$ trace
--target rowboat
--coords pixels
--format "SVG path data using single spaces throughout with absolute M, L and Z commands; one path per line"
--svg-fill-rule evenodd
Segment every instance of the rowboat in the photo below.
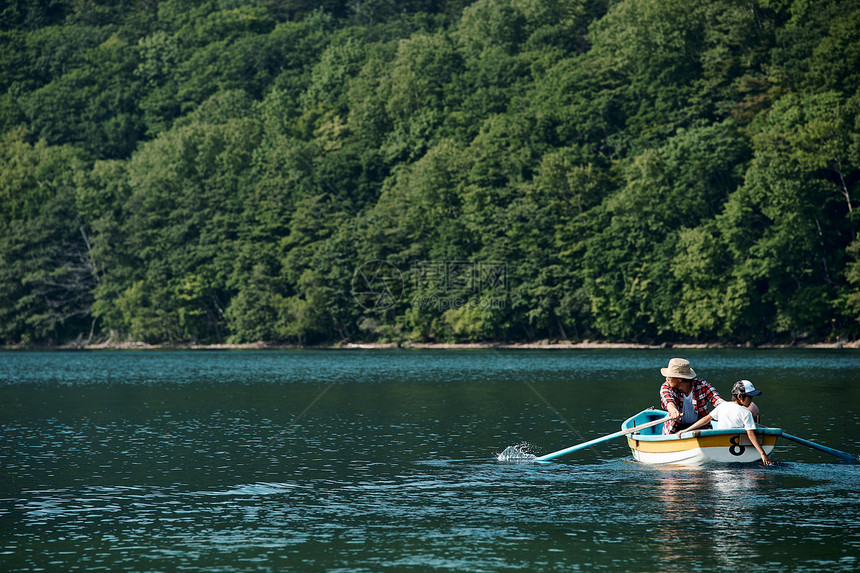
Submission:
M 649 464 L 674 464 L 697 466 L 710 462 L 729 463 L 751 463 L 760 461 L 761 457 L 751 442 L 746 431 L 741 428 L 719 429 L 704 429 L 667 435 L 662 434 L 663 424 L 670 419 L 667 411 L 654 409 L 646 409 L 624 421 L 619 431 L 539 456 L 521 450 L 519 446 L 509 446 L 496 456 L 499 461 L 512 462 L 547 462 L 625 435 L 635 460 Z M 792 435 L 778 428 L 758 427 L 755 431 L 759 442 L 769 457 L 779 437 L 834 456 L 844 461 L 855 463 L 860 461 L 860 457 Z
M 746 463 L 761 462 L 761 457 L 751 442 L 745 430 L 741 428 L 723 429 L 704 429 L 676 434 L 662 435 L 663 424 L 660 423 L 626 434 L 628 444 L 636 461 L 648 464 L 675 464 L 696 466 L 711 462 L 726 463 Z M 662 410 L 646 409 L 622 422 L 622 432 L 659 420 L 665 420 L 668 413 Z M 757 428 L 755 432 L 765 452 L 769 457 L 774 448 L 778 437 L 784 434 L 780 428 Z

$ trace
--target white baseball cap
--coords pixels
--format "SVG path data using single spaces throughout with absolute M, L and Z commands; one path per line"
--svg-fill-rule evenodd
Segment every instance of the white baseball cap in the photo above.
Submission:
M 744 379 L 736 382 L 733 387 L 732 391 L 732 395 L 744 394 L 748 396 L 756 396 L 761 394 L 763 392 L 756 390 L 752 382 Z

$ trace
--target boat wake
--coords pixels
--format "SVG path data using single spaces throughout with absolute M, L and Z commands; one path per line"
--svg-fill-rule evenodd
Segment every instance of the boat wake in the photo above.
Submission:
M 536 456 L 528 451 L 533 447 L 529 443 L 525 442 L 512 446 L 508 446 L 507 448 L 497 455 L 497 460 L 504 462 L 519 462 L 526 463 L 536 461 Z

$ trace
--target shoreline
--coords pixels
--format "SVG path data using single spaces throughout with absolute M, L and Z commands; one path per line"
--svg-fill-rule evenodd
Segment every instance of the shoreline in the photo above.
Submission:
M 87 344 L 73 343 L 57 346 L 7 346 L 5 350 L 165 350 L 283 350 L 306 349 L 335 350 L 382 350 L 386 349 L 399 350 L 476 350 L 480 349 L 529 350 L 586 350 L 637 349 L 641 350 L 700 349 L 860 349 L 860 339 L 851 341 L 822 342 L 783 344 L 769 343 L 756 345 L 751 343 L 741 344 L 717 343 L 673 343 L 649 344 L 626 342 L 613 342 L 584 340 L 576 342 L 568 341 L 543 340 L 531 342 L 492 342 L 470 343 L 407 342 L 373 343 L 349 342 L 319 345 L 302 345 L 259 342 L 236 344 L 192 344 L 166 343 L 152 344 L 134 341 L 109 341 Z

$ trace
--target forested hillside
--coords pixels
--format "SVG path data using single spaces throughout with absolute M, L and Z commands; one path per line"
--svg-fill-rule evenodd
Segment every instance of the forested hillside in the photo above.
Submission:
M 860 337 L 860 241 L 857 236 L 860 169 L 860 0 L 325 0 L 20 0 L 2 3 L 0 31 L 0 344 L 57 344 L 86 341 L 333 343 L 339 341 L 592 339 L 642 341 L 784 342 Z

